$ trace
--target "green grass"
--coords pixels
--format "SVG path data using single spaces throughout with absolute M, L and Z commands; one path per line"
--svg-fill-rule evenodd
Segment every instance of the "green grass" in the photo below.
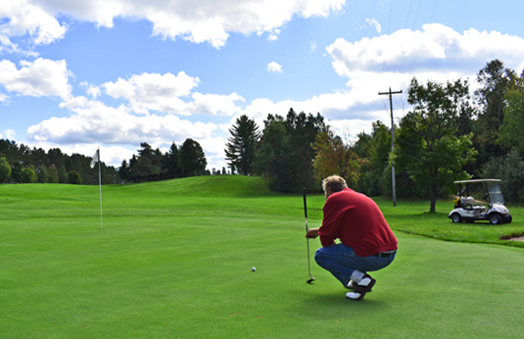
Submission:
M 462 227 L 470 227 L 469 234 L 480 234 L 490 242 L 498 242 L 490 235 L 504 230 L 485 225 L 455 225 L 448 219 L 445 203 L 439 203 L 437 214 L 423 214 L 429 203 L 399 201 L 394 209 L 386 198 L 377 200 L 399 239 L 399 254 L 391 266 L 374 274 L 378 284 L 363 302 L 353 302 L 344 298 L 346 290 L 327 272 L 312 263 L 312 273 L 317 279 L 313 285 L 308 284 L 303 204 L 301 195 L 283 195 L 270 192 L 262 179 L 232 176 L 191 178 L 137 185 L 103 187 L 104 230 L 100 229 L 98 187 L 61 185 L 0 185 L 0 338 L 315 338 L 338 337 L 393 338 L 471 338 L 484 337 L 521 338 L 524 269 L 522 263 L 523 249 L 497 245 L 438 241 L 401 232 L 414 232 L 446 240 L 447 229 L 459 233 Z M 308 196 L 309 226 L 321 223 L 323 195 Z M 520 214 L 510 206 L 515 221 L 509 227 L 522 227 Z M 319 242 L 310 241 L 312 255 Z

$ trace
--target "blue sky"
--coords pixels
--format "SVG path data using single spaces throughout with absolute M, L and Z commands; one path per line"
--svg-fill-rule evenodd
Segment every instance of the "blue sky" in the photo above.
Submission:
M 473 92 L 478 71 L 496 57 L 520 74 L 524 67 L 524 25 L 520 17 L 524 10 L 523 2 L 504 0 L 493 2 L 426 0 L 372 0 L 368 1 L 330 0 L 210 0 L 195 1 L 173 0 L 97 0 L 77 2 L 65 0 L 0 0 L 0 137 L 44 149 L 58 147 L 68 154 L 81 153 L 91 157 L 99 146 L 103 161 L 117 167 L 134 154 L 142 141 L 165 152 L 173 141 L 180 146 L 187 137 L 197 140 L 203 146 L 210 169 L 226 166 L 223 152 L 230 128 L 238 116 L 246 114 L 261 126 L 268 113 L 286 115 L 291 107 L 297 112 L 320 113 L 339 134 L 352 139 L 361 131 L 370 132 L 372 122 L 379 120 L 390 126 L 388 96 L 379 96 L 378 92 L 406 90 L 411 79 L 442 81 L 468 78 Z M 395 118 L 397 122 L 409 109 L 404 94 L 394 96 Z

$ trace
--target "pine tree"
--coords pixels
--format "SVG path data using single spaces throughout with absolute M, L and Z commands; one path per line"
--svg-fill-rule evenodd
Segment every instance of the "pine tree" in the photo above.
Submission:
M 256 145 L 260 137 L 257 126 L 254 120 L 249 119 L 245 114 L 236 119 L 235 125 L 229 130 L 231 136 L 227 140 L 225 152 L 229 167 L 237 169 L 241 175 L 252 175 L 252 166 L 255 155 Z
M 207 162 L 204 151 L 198 142 L 190 138 L 187 138 L 182 145 L 179 151 L 180 160 L 180 164 L 182 169 L 182 176 L 185 177 L 204 175 L 207 164 Z

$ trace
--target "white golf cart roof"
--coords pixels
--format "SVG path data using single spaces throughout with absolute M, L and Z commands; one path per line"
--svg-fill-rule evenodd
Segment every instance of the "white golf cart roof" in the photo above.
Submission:
M 473 180 L 469 180 L 455 181 L 454 184 L 463 184 L 474 183 L 491 182 L 501 182 L 501 180 L 499 179 L 471 179 Z

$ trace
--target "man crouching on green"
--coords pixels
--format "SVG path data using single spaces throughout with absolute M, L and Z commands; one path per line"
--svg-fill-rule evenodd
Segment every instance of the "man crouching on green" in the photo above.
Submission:
M 346 287 L 354 291 L 346 294 L 347 299 L 360 300 L 371 291 L 376 282 L 367 272 L 380 270 L 391 264 L 396 255 L 398 242 L 379 208 L 373 200 L 363 194 L 354 191 L 348 188 L 344 179 L 338 176 L 331 176 L 323 180 L 322 187 L 326 196 L 326 200 L 323 210 L 323 219 L 321 227 L 309 229 L 306 235 L 307 238 L 315 238 L 319 236 L 322 247 L 315 252 L 315 260 L 317 264 L 330 272 Z M 341 243 L 334 243 L 338 237 Z

